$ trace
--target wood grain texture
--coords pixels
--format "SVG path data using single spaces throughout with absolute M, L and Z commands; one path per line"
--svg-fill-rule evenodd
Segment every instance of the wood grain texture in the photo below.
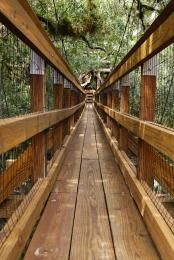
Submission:
M 136 203 L 146 225 L 159 251 L 162 258 L 167 259 L 173 259 L 174 253 L 174 237 L 170 229 L 153 203 L 146 193 L 139 181 L 136 177 L 135 173 L 132 169 L 124 155 L 119 149 L 116 143 L 112 141 L 110 134 L 100 118 L 100 122 L 103 126 L 104 131 L 109 142 L 112 150 L 118 162 L 121 171 L 128 185 L 132 195 Z
M 9 168 L 2 173 L 1 172 L 0 179 L 0 188 L 1 186 L 0 193 L 0 203 L 2 203 L 9 195 L 13 193 L 16 188 L 17 188 L 32 175 L 32 149 L 31 145 L 8 167 Z
M 36 194 L 35 195 L 24 213 L 8 237 L 3 245 L 0 250 L 0 257 L 4 260 L 10 260 L 12 259 L 17 260 L 21 254 L 25 246 L 42 211 L 44 207 L 50 193 L 57 178 L 57 173 L 60 169 L 61 165 L 64 160 L 67 149 L 72 137 L 75 133 L 76 128 L 71 132 L 71 136 L 68 137 L 62 148 L 59 152 L 56 159 L 51 167 L 48 175 L 41 183 Z M 13 220 L 12 218 L 12 223 L 18 214 L 14 213 Z M 78 120 L 76 127 L 78 126 L 79 122 Z M 9 230 L 8 228 L 7 226 L 7 230 Z
M 54 84 L 53 88 L 54 98 L 54 108 L 57 109 L 62 109 L 63 107 L 62 100 L 63 102 L 63 85 L 61 84 Z M 56 123 L 54 130 L 54 150 L 56 151 L 61 146 L 63 138 L 63 132 L 62 134 L 63 128 L 62 122 L 61 122 L 57 124 Z
M 71 238 L 73 225 L 74 214 L 76 202 L 77 193 L 77 189 L 80 171 L 81 157 L 73 159 L 74 157 L 70 158 L 66 153 L 61 169 L 57 173 L 56 181 L 53 188 L 49 199 L 38 226 L 37 227 L 26 254 L 25 259 L 44 259 L 45 257 L 49 259 L 53 259 L 68 260 L 71 242 Z M 71 151 L 72 156 L 72 150 L 75 144 L 76 144 L 75 140 L 79 143 L 83 142 L 85 129 L 83 119 L 77 128 L 73 138 L 67 147 L 67 151 Z M 83 137 L 83 138 L 78 138 L 80 133 Z M 81 154 L 82 152 L 82 146 L 81 148 Z
M 96 103 L 98 107 L 99 107 L 106 112 L 105 113 L 110 115 L 110 117 L 114 119 L 116 122 L 120 124 L 126 128 L 131 132 L 161 152 L 166 155 L 173 160 L 174 160 L 174 153 L 173 149 L 174 145 L 174 131 L 171 129 L 165 128 L 159 125 L 154 124 L 149 122 L 146 122 L 130 116 L 126 114 L 121 113 L 108 108 L 108 107 L 101 105 L 103 104 Z
M 108 149 L 103 150 L 102 157 L 101 157 L 99 152 L 99 158 L 104 189 L 106 197 L 106 201 L 110 220 L 114 242 L 115 250 L 117 259 L 159 259 L 155 249 L 152 241 L 146 229 L 142 219 L 130 194 L 127 186 L 115 160 L 112 152 L 110 150 L 110 160 L 108 160 Z M 103 132 L 100 136 L 96 135 L 97 139 L 97 145 L 98 151 L 100 151 L 101 137 L 103 140 L 107 140 Z M 98 127 L 98 122 L 95 121 L 96 132 Z
M 10 29 L 26 42 L 30 47 L 35 49 L 41 55 L 68 79 L 74 84 L 77 89 L 84 93 L 84 91 L 81 87 L 79 82 L 75 76 L 72 72 L 69 66 L 60 54 L 51 41 L 48 36 L 48 35 L 43 28 L 37 16 L 32 10 L 30 6 L 26 0 L 0 0 L 0 12 L 1 10 L 0 20 L 6 24 Z
M 52 193 L 48 201 L 45 209 L 34 236 L 31 242 L 24 259 L 26 260 L 45 259 L 45 258 L 49 259 L 64 260 L 68 259 L 69 249 L 71 240 L 71 236 L 75 206 L 76 194 L 67 192 L 68 193 Z
M 71 250 L 70 259 L 73 260 L 79 259 L 83 260 L 106 259 L 115 259 L 112 241 L 110 231 L 108 217 L 104 197 L 100 173 L 99 165 L 97 160 L 87 160 L 83 159 L 81 169 L 81 174 L 77 204 L 73 233 Z
M 48 112 L 36 113 L 29 115 L 21 116 L 16 118 L 6 119 L 1 119 L 0 122 L 0 134 L 1 138 L 0 147 L 0 153 L 3 153 L 14 147 L 35 135 L 52 126 L 60 122 L 73 114 L 82 107 L 84 106 L 84 102 L 82 102 L 82 103 L 70 108 L 59 110 L 55 110 Z

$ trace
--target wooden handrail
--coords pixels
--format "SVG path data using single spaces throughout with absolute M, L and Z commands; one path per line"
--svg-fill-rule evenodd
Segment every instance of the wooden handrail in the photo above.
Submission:
M 97 91 L 98 94 L 104 89 L 108 87 L 126 74 L 130 72 L 142 64 L 154 55 L 158 53 L 174 41 L 174 28 L 173 24 L 174 18 L 174 0 L 171 1 L 142 37 L 135 45 L 126 56 L 108 77 L 101 87 Z
M 22 116 L 16 117 L 18 118 L 2 119 L 0 121 L 0 134 L 1 138 L 0 147 L 0 154 L 5 152 L 30 138 L 46 129 L 64 120 L 72 115 L 83 106 L 84 106 L 85 102 L 83 100 L 83 102 L 73 107 L 59 110 L 53 110 L 49 112 L 34 113 L 29 115 Z
M 4 24 L 14 33 L 19 37 L 33 49 L 37 52 L 45 59 L 54 67 L 64 75 L 68 80 L 72 82 L 77 89 L 84 93 L 84 91 L 80 84 L 78 80 L 72 72 L 69 66 L 54 46 L 45 30 L 43 28 L 38 18 L 32 10 L 30 6 L 26 0 L 0 0 L 0 21 Z
M 95 102 L 98 107 L 99 107 L 108 115 L 118 123 L 143 140 L 173 160 L 174 160 L 174 155 L 173 151 L 174 143 L 174 130 L 169 129 L 159 125 L 154 124 L 150 122 L 144 121 L 126 114 L 119 112 L 116 111 L 110 108 L 99 103 Z

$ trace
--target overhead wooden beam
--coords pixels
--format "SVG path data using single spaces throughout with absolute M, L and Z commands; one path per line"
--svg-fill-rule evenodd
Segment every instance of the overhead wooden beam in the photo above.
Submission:
M 38 18 L 35 14 L 26 0 L 0 0 L 0 21 L 6 25 L 6 26 L 26 43 L 40 55 L 45 59 L 66 77 L 70 81 L 72 82 L 77 89 L 84 93 L 84 91 L 81 86 L 78 80 L 72 72 L 69 66 L 54 46 L 45 30 L 43 28 Z
M 55 110 L 48 112 L 36 113 L 29 115 L 21 116 L 16 118 L 6 119 L 1 119 L 0 122 L 0 134 L 1 138 L 0 147 L 0 154 L 5 152 L 25 141 L 37 134 L 50 127 L 60 122 L 74 114 L 75 112 L 84 106 L 85 102 L 83 100 L 83 102 L 73 107 L 60 110 Z
M 174 18 L 174 0 L 171 0 L 167 6 L 147 31 L 126 56 L 121 62 L 114 70 L 109 76 L 101 87 L 97 90 L 97 94 L 98 93 L 109 86 L 122 77 L 126 74 L 133 70 L 140 65 L 157 53 L 166 47 L 174 41 L 174 28 L 173 24 Z
M 149 122 L 143 121 L 125 114 L 116 111 L 96 102 L 95 102 L 97 106 L 98 106 L 107 114 L 112 118 L 118 123 L 126 128 L 131 132 L 164 154 L 173 160 L 174 160 L 174 131 L 170 129 Z

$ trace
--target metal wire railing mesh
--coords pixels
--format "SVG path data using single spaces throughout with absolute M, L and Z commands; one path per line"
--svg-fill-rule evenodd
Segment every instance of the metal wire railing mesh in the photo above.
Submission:
M 10 31 L 2 24 L 0 24 L 0 118 L 5 118 L 19 115 L 24 114 L 31 112 L 30 107 L 30 98 L 29 91 L 30 93 L 29 80 L 29 76 L 30 54 L 30 48 L 25 44 Z
M 0 249 L 20 218 L 30 204 L 32 199 L 42 182 L 44 176 L 35 181 L 34 178 L 33 148 L 34 144 L 33 137 L 0 155 Z M 31 49 L 8 29 L 2 24 L 0 24 L 0 117 L 4 123 L 6 118 L 9 118 L 23 115 L 31 113 L 31 104 L 30 81 L 31 77 L 30 73 L 31 55 Z M 52 164 L 56 151 L 54 144 L 54 126 L 44 130 L 44 151 L 45 177 Z M 48 111 L 54 109 L 53 88 L 53 76 L 54 70 L 51 66 L 47 64 L 45 74 L 45 87 L 46 89 L 45 104 L 44 110 Z M 40 156 L 38 160 L 38 165 L 42 164 Z
M 5 153 L 0 155 L 0 164 L 1 168 L 0 177 L 0 221 L 1 225 L 0 238 L 0 247 L 1 247 L 6 237 L 9 233 L 12 228 L 12 223 L 8 227 L 8 220 L 13 214 L 13 228 L 21 216 L 28 205 L 29 205 L 30 201 L 26 199 L 27 194 L 31 193 L 30 198 L 34 191 L 31 191 L 33 187 L 32 174 L 33 174 L 32 159 L 32 149 L 31 140 L 28 140 Z M 22 204 L 22 209 L 21 206 L 21 202 Z
M 157 83 L 156 104 L 156 113 L 155 122 L 171 128 L 174 128 L 174 69 L 173 71 L 174 65 L 174 44 L 171 44 L 171 45 L 159 53 L 157 56 L 158 61 L 157 62 Z
M 142 111 L 140 110 L 141 98 L 143 99 L 142 84 L 156 84 L 153 86 L 155 89 L 154 97 L 155 102 L 151 104 L 152 106 L 147 108 L 151 116 L 151 118 L 148 123 L 152 124 L 156 124 L 170 130 L 174 128 L 174 52 L 174 43 L 164 49 L 141 66 L 133 70 L 129 75 L 130 84 L 129 101 L 129 114 L 137 118 L 143 118 Z M 174 161 L 163 153 L 139 138 L 133 133 L 128 131 L 127 140 L 127 148 L 123 149 L 129 159 L 129 163 L 135 174 L 142 174 L 139 178 L 144 189 L 153 202 L 163 218 L 173 233 L 174 233 Z M 101 101 L 106 107 L 106 96 L 109 92 L 109 88 L 103 91 L 101 97 Z M 106 123 L 106 114 L 100 107 L 99 112 L 105 123 Z M 113 132 L 119 144 L 120 136 L 120 130 Z M 119 88 L 119 97 L 121 94 Z M 115 121 L 113 124 L 118 125 Z M 120 129 L 123 125 L 119 125 Z
M 146 171 L 146 174 L 141 182 L 145 190 L 157 208 L 172 231 L 174 234 L 174 163 L 171 159 L 166 156 L 165 156 L 155 149 L 153 149 L 148 164 L 151 167 L 147 167 L 148 171 Z M 150 183 L 146 180 L 148 179 L 148 181 L 150 176 Z
M 138 68 L 131 72 L 130 75 L 130 88 L 129 105 L 129 112 L 132 116 L 139 117 L 140 107 L 140 103 L 141 79 L 141 67 L 138 67 Z
M 49 65 L 47 65 L 46 72 L 46 111 L 48 111 L 54 109 L 53 91 L 53 81 L 54 69 Z

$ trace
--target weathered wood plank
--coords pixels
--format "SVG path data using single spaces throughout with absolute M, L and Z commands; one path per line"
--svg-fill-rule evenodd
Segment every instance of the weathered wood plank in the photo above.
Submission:
M 101 158 L 99 152 L 99 158 L 104 189 L 106 197 L 107 206 L 111 225 L 114 243 L 116 255 L 117 259 L 160 259 L 158 257 L 152 241 L 146 229 L 142 219 L 133 200 L 130 195 L 128 188 L 120 171 L 116 163 L 113 159 L 114 157 L 112 153 L 110 155 L 110 160 L 111 161 L 107 160 L 108 156 L 107 148 L 103 153 Z M 100 138 L 97 138 L 97 145 L 99 151 Z M 95 122 L 96 128 L 97 129 L 98 122 Z M 103 136 L 103 140 L 107 140 L 105 136 Z
M 100 119 L 101 125 L 102 123 L 107 138 L 109 142 L 113 152 L 119 164 L 122 173 L 128 185 L 132 195 L 147 226 L 150 234 L 151 234 L 152 238 L 156 245 L 160 253 L 162 258 L 167 259 L 173 259 L 174 253 L 174 236 L 170 229 L 160 214 L 151 200 L 146 193 L 139 181 L 136 177 L 134 172 L 125 158 L 122 152 L 118 148 L 117 144 L 114 142 L 112 142 L 112 139 L 108 131 Z
M 116 253 L 117 259 L 148 259 L 159 260 L 160 258 L 149 235 L 141 217 L 133 200 L 129 194 L 120 193 L 122 194 L 107 194 L 107 201 L 109 212 L 112 230 L 114 238 L 114 244 L 116 249 Z
M 18 259 L 29 238 L 30 235 L 39 217 L 49 195 L 57 178 L 57 174 L 64 159 L 67 149 L 67 147 L 70 142 L 72 137 L 75 133 L 75 128 L 71 133 L 66 142 L 60 151 L 49 172 L 48 176 L 42 181 L 39 187 L 37 192 L 34 196 L 26 210 L 8 237 L 3 245 L 0 250 L 0 257 L 4 260 Z M 16 215 L 13 216 L 12 223 L 14 220 Z M 76 127 L 78 126 L 79 122 L 78 120 Z
M 76 193 L 70 193 L 52 193 L 50 197 L 38 226 L 31 242 L 28 249 L 24 259 L 26 260 L 42 259 L 46 258 L 50 259 L 54 259 L 67 260 L 68 258 L 70 246 L 71 238 L 71 234 L 72 230 L 74 213 L 76 197 Z
M 80 177 L 79 191 L 76 210 L 74 227 L 73 231 L 72 244 L 71 248 L 70 259 L 92 260 L 97 259 L 115 259 L 114 251 L 111 236 L 108 218 L 103 191 L 100 173 L 99 165 L 97 160 L 87 160 L 83 159 L 82 162 Z
M 68 260 L 71 243 L 71 238 L 73 226 L 74 213 L 75 209 L 77 193 L 77 189 L 80 169 L 81 157 L 74 159 L 72 151 L 71 152 L 71 157 L 66 154 L 63 164 L 59 172 L 51 194 L 38 226 L 31 241 L 25 257 L 25 259 L 33 259 L 42 258 L 46 257 L 50 259 L 63 259 Z M 67 150 L 72 149 L 75 144 L 76 137 L 78 142 L 82 143 L 81 139 L 78 139 L 79 134 L 79 130 L 83 124 L 83 122 L 81 122 L 78 129 L 75 133 L 74 137 L 67 149 Z M 81 133 L 84 133 L 85 129 L 83 129 Z M 82 147 L 80 151 L 82 154 Z

